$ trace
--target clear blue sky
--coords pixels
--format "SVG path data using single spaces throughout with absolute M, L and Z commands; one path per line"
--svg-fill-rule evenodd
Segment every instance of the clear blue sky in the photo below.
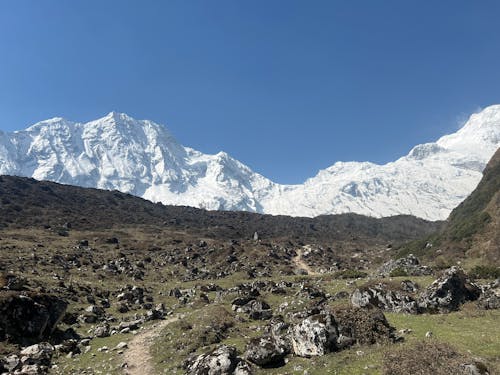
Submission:
M 181 0 L 177 1 L 3 0 L 0 4 L 0 129 L 6 131 L 18 130 L 43 119 L 60 116 L 77 121 L 86 121 L 100 117 L 113 110 L 164 123 L 182 144 L 210 153 L 223 150 L 273 180 L 283 183 L 297 183 L 339 160 L 366 160 L 383 163 L 405 154 L 415 144 L 433 140 L 456 129 L 460 120 L 480 107 L 500 102 L 500 2 L 491 0 L 387 1 L 305 1 Z

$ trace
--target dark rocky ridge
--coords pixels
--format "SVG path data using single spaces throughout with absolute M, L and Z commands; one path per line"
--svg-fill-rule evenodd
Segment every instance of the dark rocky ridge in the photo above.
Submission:
M 31 227 L 61 227 L 68 223 L 76 229 L 86 230 L 110 228 L 116 225 L 155 225 L 183 229 L 195 229 L 207 237 L 218 238 L 252 238 L 256 231 L 260 238 L 287 238 L 306 242 L 313 240 L 320 242 L 361 238 L 377 239 L 381 241 L 403 241 L 428 235 L 440 228 L 442 222 L 430 222 L 410 216 L 397 216 L 378 219 L 355 214 L 330 215 L 313 218 L 304 218 L 264 215 L 245 212 L 221 211 L 208 211 L 191 207 L 162 205 L 116 191 L 109 191 L 78 187 L 14 176 L 0 176 L 0 227 L 20 228 Z

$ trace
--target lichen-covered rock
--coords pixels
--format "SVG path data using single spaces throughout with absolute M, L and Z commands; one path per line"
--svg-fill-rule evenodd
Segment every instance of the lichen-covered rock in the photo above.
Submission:
M 458 310 L 459 306 L 465 302 L 477 300 L 481 293 L 479 287 L 469 281 L 465 273 L 459 267 L 452 267 L 445 271 L 443 275 L 435 281 L 418 297 L 418 306 L 425 311 L 432 312 L 448 312 Z
M 251 299 L 249 302 L 243 305 L 239 305 L 233 304 L 233 310 L 239 313 L 244 313 L 248 315 L 250 319 L 257 320 L 266 320 L 271 318 L 273 314 L 269 304 L 261 300 Z
M 409 276 L 415 276 L 432 275 L 432 270 L 430 267 L 421 265 L 419 259 L 412 254 L 409 254 L 408 256 L 395 260 L 391 260 L 380 267 L 377 273 L 382 276 L 388 276 L 397 269 Z
M 251 371 L 249 366 L 245 364 L 243 360 L 237 356 L 236 348 L 226 345 L 222 345 L 207 353 L 188 358 L 184 363 L 184 367 L 187 375 L 251 375 Z
M 303 320 L 291 328 L 290 333 L 290 338 L 293 350 L 296 355 L 301 357 L 320 356 L 332 351 L 336 350 L 338 335 L 337 325 L 332 315 L 328 313 L 321 313 L 309 317 Z
M 500 309 L 500 279 L 492 283 L 487 285 L 482 286 L 482 293 L 477 302 L 479 307 L 485 309 Z
M 50 344 L 46 342 L 42 342 L 37 344 L 29 346 L 25 348 L 20 352 L 21 358 L 21 362 L 23 366 L 28 365 L 41 365 L 46 366 L 50 365 L 50 361 L 55 350 L 55 348 Z
M 251 339 L 247 345 L 244 357 L 248 360 L 262 367 L 265 366 L 278 366 L 284 364 L 284 358 L 288 353 L 287 348 L 280 345 L 276 341 L 271 335 L 266 335 L 261 337 Z
M 356 289 L 351 296 L 351 304 L 355 307 L 361 308 L 372 307 L 376 307 L 387 311 L 405 313 L 418 313 L 419 309 L 418 305 L 414 298 L 406 292 L 395 290 L 391 290 L 387 285 L 380 283 L 381 284 Z

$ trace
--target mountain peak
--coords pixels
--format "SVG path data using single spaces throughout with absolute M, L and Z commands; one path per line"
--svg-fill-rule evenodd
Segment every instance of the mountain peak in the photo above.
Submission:
M 339 162 L 321 171 L 317 175 L 298 185 L 279 185 L 262 176 L 224 152 L 210 155 L 184 147 L 170 134 L 166 127 L 148 120 L 137 120 L 124 113 L 113 111 L 99 119 L 84 123 L 72 122 L 59 118 L 45 120 L 22 132 L 5 134 L 0 137 L 0 173 L 26 176 L 68 184 L 118 190 L 161 203 L 229 210 L 244 210 L 272 214 L 313 217 L 318 215 L 351 212 L 378 217 L 409 214 L 432 220 L 444 219 L 475 187 L 487 162 L 500 145 L 500 105 L 494 105 L 474 114 L 460 130 L 431 143 L 416 146 L 407 156 L 381 166 L 367 162 Z

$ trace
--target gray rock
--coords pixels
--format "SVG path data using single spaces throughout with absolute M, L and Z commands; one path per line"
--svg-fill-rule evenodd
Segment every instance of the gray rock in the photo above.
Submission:
M 16 292 L 4 291 L 0 303 L 0 340 L 4 339 L 1 335 L 8 335 L 11 341 L 22 344 L 31 339 L 35 339 L 40 340 L 48 338 L 64 315 L 68 304 L 63 300 L 57 297 L 49 295 L 41 294 L 27 296 Z
M 301 357 L 320 356 L 337 349 L 337 344 L 338 332 L 336 322 L 331 314 L 321 313 L 307 318 L 292 327 L 290 331 L 290 338 L 293 350 L 296 355 Z
M 252 299 L 247 303 L 243 305 L 233 305 L 236 312 L 240 313 L 244 313 L 248 315 L 250 319 L 257 320 L 266 320 L 271 318 L 273 314 L 271 309 L 269 305 L 264 301 Z
M 40 375 L 45 374 L 47 373 L 47 369 L 45 366 L 41 366 L 37 364 L 30 364 L 28 365 L 23 365 L 22 368 L 15 371 L 14 374 L 19 375 Z
M 21 363 L 20 358 L 16 355 L 8 355 L 10 356 L 6 356 L 3 360 L 3 366 L 7 371 L 12 372 L 20 367 Z
M 99 338 L 108 337 L 110 334 L 110 328 L 108 324 L 102 324 L 104 325 L 97 326 L 94 331 L 94 336 Z
M 388 311 L 404 313 L 418 313 L 419 309 L 418 305 L 414 298 L 408 294 L 401 291 L 393 290 L 389 290 L 387 286 L 382 283 L 374 286 L 359 288 L 354 291 L 351 297 L 351 304 L 355 307 L 361 308 L 372 307 L 376 307 Z
M 244 356 L 246 359 L 260 366 L 278 366 L 284 364 L 284 358 L 288 353 L 287 348 L 280 345 L 271 335 L 267 335 L 257 338 L 251 339 L 247 346 Z
M 382 276 L 387 276 L 391 274 L 391 272 L 397 269 L 401 269 L 403 271 L 409 276 L 415 276 L 432 275 L 432 270 L 430 267 L 421 265 L 419 259 L 412 254 L 410 254 L 406 257 L 395 260 L 392 260 L 382 265 L 379 269 L 377 273 Z
M 500 280 L 496 280 L 495 282 L 482 286 L 482 293 L 477 302 L 479 307 L 485 309 L 500 309 Z
M 465 273 L 459 267 L 453 267 L 445 271 L 442 276 L 431 284 L 418 298 L 418 304 L 421 309 L 430 312 L 448 312 L 458 310 L 459 306 L 465 302 L 477 300 L 481 292 L 478 286 L 469 281 Z
M 460 369 L 464 375 L 488 375 L 490 374 L 486 366 L 481 362 L 475 361 L 475 362 L 468 364 L 461 364 Z
M 29 346 L 20 351 L 22 365 L 43 365 L 48 366 L 55 350 L 55 348 L 50 344 L 46 342 L 42 342 L 37 344 Z
M 250 375 L 251 373 L 248 366 L 240 365 L 242 361 L 237 355 L 236 348 L 230 346 L 222 345 L 206 353 L 188 358 L 184 363 L 184 367 L 187 375 Z

